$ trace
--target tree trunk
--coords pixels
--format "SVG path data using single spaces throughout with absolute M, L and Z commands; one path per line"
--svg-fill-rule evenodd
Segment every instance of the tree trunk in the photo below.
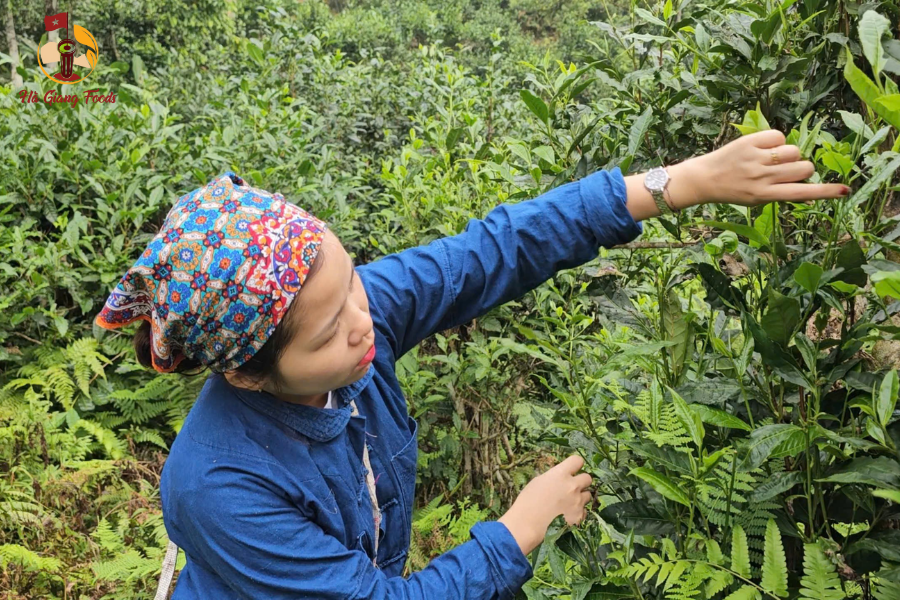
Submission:
M 5 28 L 9 51 L 9 55 L 12 61 L 11 70 L 11 81 L 14 89 L 19 89 L 23 87 L 23 80 L 16 70 L 19 64 L 19 55 L 12 9 L 13 7 L 12 0 L 7 0 L 6 5 L 6 19 Z
M 58 0 L 46 0 L 45 9 L 45 15 L 50 15 L 57 14 L 59 11 Z M 48 33 L 48 42 L 57 43 L 59 40 L 59 30 L 55 30 Z M 52 75 L 55 73 L 58 63 L 49 63 L 44 66 L 48 73 Z

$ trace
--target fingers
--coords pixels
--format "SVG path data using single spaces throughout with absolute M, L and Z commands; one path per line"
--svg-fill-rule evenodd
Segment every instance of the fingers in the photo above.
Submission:
M 592 476 L 588 473 L 580 473 L 574 477 L 576 488 L 580 490 L 584 490 L 590 487 L 592 482 Z
M 785 144 L 786 139 L 784 134 L 778 130 L 770 129 L 743 136 L 742 140 L 746 140 L 746 142 L 754 145 L 759 148 L 776 148 Z
M 565 520 L 568 526 L 578 526 L 583 522 L 587 515 L 587 505 L 592 499 L 592 495 L 588 492 L 581 492 L 580 494 L 578 503 L 576 508 L 572 511 L 564 515 Z
M 841 184 L 821 184 L 799 183 L 785 183 L 769 186 L 763 201 L 774 201 L 778 200 L 794 202 L 800 202 L 808 200 L 836 198 L 844 197 L 844 192 L 845 186 Z
M 584 459 L 578 454 L 570 456 L 556 466 L 565 472 L 565 473 L 573 475 L 579 471 L 584 466 Z
M 759 151 L 762 161 L 765 165 L 773 168 L 788 163 L 801 160 L 801 155 L 800 148 L 795 145 L 790 145 L 785 144 L 770 148 L 760 148 Z M 778 162 L 774 163 L 773 152 L 777 155 Z
M 810 178 L 815 172 L 815 165 L 810 161 L 798 161 L 772 166 L 768 168 L 770 180 L 776 183 L 789 183 L 801 181 Z
M 577 517 L 573 517 L 567 516 L 565 518 L 566 524 L 569 526 L 575 526 L 579 525 L 584 516 L 584 510 L 581 515 Z
M 582 509 L 571 514 L 566 515 L 565 518 L 566 524 L 570 526 L 578 526 L 583 522 L 587 515 L 587 510 L 583 508 Z

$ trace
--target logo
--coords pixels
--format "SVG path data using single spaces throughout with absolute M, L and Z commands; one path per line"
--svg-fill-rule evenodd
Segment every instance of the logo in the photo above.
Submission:
M 40 68 L 49 79 L 62 84 L 74 84 L 83 80 L 93 72 L 98 60 L 98 45 L 93 35 L 85 28 L 73 23 L 72 35 L 74 39 L 69 38 L 68 17 L 68 12 L 64 12 L 45 17 L 45 30 L 49 32 L 65 28 L 65 35 L 60 34 L 61 39 L 57 42 L 49 42 L 39 47 L 37 57 Z M 47 64 L 58 63 L 58 72 L 51 75 L 48 71 Z M 83 47 L 82 54 L 75 56 Z

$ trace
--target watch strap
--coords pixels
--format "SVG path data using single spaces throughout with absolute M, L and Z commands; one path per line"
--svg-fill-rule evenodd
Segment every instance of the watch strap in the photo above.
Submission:
M 656 206 L 660 212 L 661 215 L 674 214 L 674 212 L 666 199 L 664 189 L 659 191 L 651 191 L 651 194 L 654 200 Z
M 667 206 L 669 210 L 672 214 L 678 214 L 682 209 L 675 207 L 673 200 L 672 202 L 671 194 L 668 194 L 668 190 L 664 190 L 663 195 L 664 193 L 664 198 Z

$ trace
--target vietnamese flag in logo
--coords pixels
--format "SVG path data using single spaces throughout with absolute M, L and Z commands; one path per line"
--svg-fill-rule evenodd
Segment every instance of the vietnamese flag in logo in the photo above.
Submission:
M 47 32 L 63 28 L 67 29 L 68 17 L 67 11 L 53 15 L 47 16 L 45 18 L 45 27 Z

